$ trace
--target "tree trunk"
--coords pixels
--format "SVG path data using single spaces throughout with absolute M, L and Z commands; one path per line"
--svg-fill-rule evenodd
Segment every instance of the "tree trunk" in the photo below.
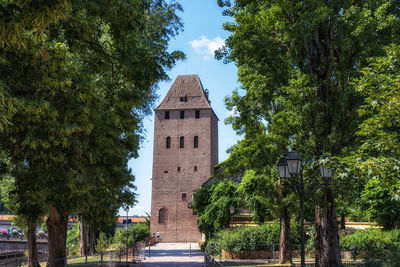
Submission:
M 89 249 L 91 254 L 95 254 L 96 239 L 95 232 L 93 228 L 94 227 L 89 225 Z
M 36 237 L 36 224 L 34 223 L 28 223 L 27 237 L 28 243 L 28 267 L 40 267 L 38 260 L 38 255 Z
M 55 207 L 51 204 L 49 211 L 50 211 L 49 216 L 46 222 L 47 227 L 48 231 L 48 248 L 49 258 L 47 264 L 48 267 L 64 267 L 65 262 L 66 258 L 66 243 L 68 220 L 68 215 L 61 212 Z
M 87 226 L 85 222 L 81 219 L 80 222 L 80 255 L 81 257 L 85 256 L 88 252 L 87 235 Z
M 345 227 L 345 215 L 343 214 L 341 214 L 341 229 L 345 229 L 346 225 Z
M 291 263 L 292 261 L 291 239 L 290 236 L 290 217 L 288 214 L 287 208 L 285 206 L 281 208 L 280 221 L 280 229 L 279 250 L 279 262 L 280 264 Z
M 338 230 L 336 210 L 333 189 L 328 186 L 324 186 L 324 192 L 323 201 L 319 204 L 317 204 L 315 211 L 315 223 L 316 227 L 315 238 L 315 267 L 340 267 L 341 265 L 340 249 L 339 244 Z

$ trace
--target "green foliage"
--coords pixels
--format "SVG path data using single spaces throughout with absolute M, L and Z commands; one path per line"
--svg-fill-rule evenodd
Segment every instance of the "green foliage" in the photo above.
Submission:
M 227 251 L 238 252 L 261 250 L 272 250 L 272 244 L 278 244 L 279 242 L 280 228 L 279 224 L 263 224 L 255 227 L 242 227 L 235 229 L 231 231 L 223 231 L 219 232 L 216 236 L 207 243 L 206 249 L 211 253 L 219 253 L 219 243 L 223 249 Z
M 369 221 L 374 221 L 383 226 L 385 230 L 389 230 L 395 227 L 400 227 L 400 220 L 399 216 L 400 212 L 400 203 L 394 196 L 394 192 L 395 186 L 391 187 L 385 186 L 380 180 L 376 179 L 372 179 L 367 182 L 362 193 L 360 203 L 362 212 L 365 212 L 365 218 Z
M 128 239 L 127 241 L 125 230 L 123 229 L 116 231 L 113 239 L 113 243 L 112 246 L 117 249 L 123 248 L 126 247 L 126 243 L 128 240 L 128 244 L 131 245 L 139 241 L 143 241 L 150 237 L 150 227 L 151 226 L 146 223 L 141 223 L 137 224 L 134 224 L 129 227 Z
M 400 230 L 384 231 L 377 229 L 370 229 L 366 230 L 361 230 L 357 231 L 353 234 L 345 236 L 340 239 L 340 243 L 343 250 L 347 250 L 351 251 L 354 258 L 362 258 L 367 266 L 387 266 L 387 264 L 392 264 L 389 266 L 398 266 L 400 263 Z
M 1 18 L 0 29 L 0 130 L 3 124 L 3 106 L 12 101 L 15 109 L 0 137 L 0 151 L 4 151 L 12 166 L 10 176 L 13 180 L 13 190 L 9 191 L 11 210 L 28 221 L 37 221 L 47 212 L 50 205 L 63 216 L 78 212 L 96 234 L 110 227 L 120 206 L 134 204 L 135 198 L 132 171 L 127 167 L 129 159 L 139 156 L 137 152 L 144 133 L 141 122 L 144 116 L 150 113 L 154 101 L 157 81 L 168 79 L 166 72 L 185 56 L 179 51 L 168 51 L 168 41 L 181 30 L 182 24 L 176 12 L 182 10 L 178 3 L 155 0 L 103 1 L 55 1 L 51 4 L 34 1 L 0 1 Z M 3 96 L 10 98 L 6 103 Z
M 67 251 L 67 255 L 71 256 L 72 255 L 78 255 L 79 253 L 80 246 L 79 235 L 79 226 L 75 226 L 77 225 L 74 226 L 69 228 L 67 232 L 67 238 L 66 243 Z
M 129 237 L 128 241 L 131 245 L 132 244 L 135 242 L 142 241 L 150 237 L 150 228 L 148 224 L 142 223 L 138 223 L 140 224 L 134 224 L 129 227 Z
M 203 186 L 196 190 L 194 194 L 193 209 L 199 215 L 198 224 L 199 230 L 204 233 L 213 233 L 222 229 L 229 227 L 229 223 L 232 215 L 230 213 L 230 208 L 232 205 L 237 213 L 239 207 L 241 207 L 241 200 L 237 188 L 239 187 L 230 180 L 219 180 L 208 186 Z
M 250 170 L 245 173 L 242 181 L 239 186 L 239 190 L 245 198 L 245 205 L 252 211 L 253 219 L 259 224 L 264 223 L 266 217 L 272 218 L 273 215 L 279 217 L 279 205 L 277 208 L 277 204 L 279 197 L 277 193 L 277 180 L 272 178 L 271 176 L 263 175 L 257 175 L 255 171 Z
M 317 169 L 321 156 L 326 153 L 334 157 L 342 158 L 347 156 L 358 147 L 362 138 L 357 137 L 356 133 L 364 115 L 359 109 L 365 104 L 365 108 L 371 109 L 367 97 L 352 81 L 362 76 L 361 70 L 369 65 L 370 57 L 379 57 L 385 54 L 384 46 L 400 43 L 400 18 L 398 2 L 385 0 L 347 1 L 278 1 L 262 0 L 258 1 L 218 0 L 219 5 L 225 8 L 224 13 L 233 18 L 232 22 L 225 23 L 224 28 L 232 33 L 225 42 L 226 46 L 216 53 L 216 57 L 222 59 L 226 62 L 233 61 L 238 67 L 238 73 L 241 89 L 233 92 L 231 96 L 226 98 L 226 105 L 229 110 L 235 110 L 235 114 L 226 120 L 238 134 L 245 136 L 232 150 L 237 153 L 233 161 L 244 170 L 252 169 L 258 173 L 267 174 L 265 166 L 273 168 L 281 155 L 287 151 L 287 147 L 296 148 L 304 161 L 304 174 L 306 185 L 312 184 L 316 181 L 322 184 Z M 363 186 L 364 179 L 355 179 L 358 175 L 341 175 L 343 170 L 338 170 L 330 182 L 333 188 L 322 186 L 312 195 L 314 199 L 312 209 L 316 203 L 326 212 L 319 213 L 321 221 L 328 222 L 328 227 L 316 227 L 316 237 L 321 245 L 317 256 L 324 254 L 328 245 L 337 244 L 335 230 L 335 197 L 340 199 L 341 207 L 353 205 L 352 198 L 358 198 L 361 191 L 356 189 Z M 326 258 L 316 259 L 317 266 L 341 262 L 338 253 L 332 253 Z M 394 116 L 388 117 L 397 132 L 398 111 L 386 104 Z M 364 75 L 367 82 L 382 78 L 374 73 L 374 68 L 369 68 L 372 75 Z M 400 147 L 396 139 L 391 146 Z M 394 169 L 394 177 L 398 177 L 398 169 Z M 397 72 L 399 68 L 393 68 L 389 73 Z M 383 83 L 384 87 L 398 84 Z M 264 140 L 263 144 L 257 140 Z
M 97 240 L 96 245 L 96 249 L 95 247 L 97 253 L 104 254 L 106 251 L 109 245 L 109 241 L 105 233 L 101 232 L 98 239 Z

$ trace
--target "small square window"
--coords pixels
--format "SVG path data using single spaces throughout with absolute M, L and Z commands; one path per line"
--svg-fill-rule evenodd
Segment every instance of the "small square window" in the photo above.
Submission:
M 178 167 L 177 170 L 179 172 L 181 172 L 181 167 Z
M 184 119 L 185 117 L 185 112 L 186 111 L 182 110 L 180 112 L 180 119 Z
M 186 201 L 187 200 L 187 196 L 186 193 L 182 193 L 181 197 L 182 201 Z
M 198 169 L 198 167 L 196 166 L 194 166 L 194 171 L 197 171 Z
M 195 118 L 200 118 L 200 110 L 195 110 Z
M 165 118 L 167 121 L 170 117 L 170 115 L 169 111 L 165 111 Z

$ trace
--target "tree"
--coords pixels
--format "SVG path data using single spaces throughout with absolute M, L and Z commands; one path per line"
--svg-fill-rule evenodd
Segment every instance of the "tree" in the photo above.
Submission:
M 228 107 L 237 111 L 237 115 L 228 120 L 234 129 L 241 133 L 254 135 L 265 133 L 279 141 L 278 148 L 285 138 L 287 144 L 297 148 L 310 169 L 315 167 L 322 154 L 329 153 L 333 156 L 343 156 L 357 144 L 356 133 L 359 122 L 358 108 L 363 100 L 350 82 L 360 75 L 358 71 L 367 65 L 367 58 L 383 54 L 383 46 L 399 40 L 398 3 L 389 1 L 296 1 L 226 1 L 218 0 L 219 4 L 228 8 L 223 12 L 236 20 L 223 26 L 233 34 L 226 40 L 226 47 L 217 53 L 217 57 L 237 63 L 239 79 L 245 94 L 235 91 L 227 101 Z M 332 179 L 317 191 L 316 196 L 315 220 L 316 224 L 315 246 L 316 250 L 316 266 L 341 266 L 337 229 L 335 199 Z M 320 179 L 315 171 L 310 171 L 310 180 Z
M 365 101 L 359 108 L 359 112 L 363 120 L 359 127 L 357 134 L 361 137 L 361 144 L 356 154 L 351 157 L 353 164 L 362 175 L 372 178 L 378 178 L 382 181 L 382 185 L 391 185 L 397 182 L 400 171 L 400 150 L 398 145 L 400 137 L 400 124 L 398 118 L 400 115 L 400 86 L 399 82 L 400 78 L 400 46 L 394 44 L 385 48 L 385 55 L 371 58 L 367 67 L 360 70 L 361 76 L 355 80 L 355 85 L 358 92 L 364 97 Z
M 241 200 L 239 196 L 237 188 L 238 186 L 230 180 L 224 179 L 226 180 L 216 180 L 212 185 L 203 185 L 198 189 L 195 190 L 192 206 L 193 210 L 199 215 L 198 226 L 200 231 L 209 235 L 209 236 L 222 229 L 228 228 L 232 215 L 230 212 L 231 205 L 235 210 L 236 213 L 241 206 Z
M 3 45 L 1 51 L 0 76 L 2 81 L 9 89 L 11 98 L 16 102 L 16 111 L 1 138 L 2 147 L 10 157 L 12 163 L 18 166 L 13 174 L 17 189 L 22 191 L 23 186 L 36 190 L 32 197 L 45 204 L 48 214 L 47 226 L 49 233 L 49 266 L 62 266 L 63 262 L 54 260 L 66 257 L 65 247 L 68 215 L 79 209 L 79 200 L 98 185 L 115 193 L 114 186 L 128 189 L 132 177 L 127 167 L 128 159 L 136 156 L 142 134 L 141 120 L 149 111 L 154 100 L 156 83 L 160 80 L 168 78 L 165 71 L 173 66 L 176 61 L 184 57 L 179 51 L 167 52 L 169 38 L 178 33 L 182 26 L 175 12 L 181 8 L 177 3 L 168 4 L 163 1 L 116 1 L 62 1 L 68 5 L 65 9 L 54 3 L 55 10 L 48 9 L 47 4 L 21 7 L 7 3 L 1 7 L 19 13 L 14 18 L 25 18 L 20 25 L 21 20 L 7 19 L 4 28 L 17 27 L 22 49 L 11 45 Z M 40 26 L 34 25 L 35 19 L 44 17 L 46 21 Z M 26 208 L 29 202 L 19 199 L 19 206 Z M 17 169 L 26 170 L 30 178 L 21 175 Z M 41 31 L 41 26 L 45 35 L 39 38 L 33 33 Z M 111 178 L 117 181 L 106 188 Z M 33 11 L 43 10 L 38 14 Z M 100 180 L 100 185 L 93 182 Z M 106 167 L 108 172 L 102 173 Z
M 362 193 L 361 197 L 361 210 L 366 213 L 364 214 L 368 220 L 376 221 L 378 224 L 382 225 L 385 230 L 390 230 L 394 227 L 400 227 L 400 220 L 398 215 L 400 214 L 400 203 L 394 196 L 396 185 L 391 188 L 381 184 L 382 182 L 377 179 L 370 179 L 367 183 Z
M 290 230 L 290 221 L 294 210 L 293 209 L 295 201 L 294 194 L 290 194 L 288 187 L 272 177 L 278 177 L 275 167 L 270 170 L 269 169 L 270 175 L 258 174 L 253 170 L 247 170 L 239 187 L 239 189 L 246 200 L 244 200 L 246 206 L 252 211 L 253 217 L 257 223 L 261 225 L 265 222 L 265 217 L 271 219 L 275 219 L 279 218 L 280 222 L 279 255 L 279 263 L 282 264 L 287 263 L 292 261 Z

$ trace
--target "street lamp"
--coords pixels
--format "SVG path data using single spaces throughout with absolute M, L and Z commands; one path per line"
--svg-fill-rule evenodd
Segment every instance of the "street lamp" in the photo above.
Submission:
M 287 153 L 285 157 L 281 158 L 277 164 L 279 175 L 282 181 L 287 183 L 288 179 L 290 182 L 288 183 L 293 192 L 299 195 L 300 201 L 300 214 L 301 234 L 300 238 L 301 248 L 301 267 L 305 267 L 305 259 L 304 236 L 304 202 L 305 194 L 310 192 L 305 192 L 303 174 L 301 170 L 302 160 L 298 152 L 294 150 Z M 332 172 L 330 168 L 327 168 L 324 164 L 320 164 L 320 176 L 326 180 L 332 176 Z M 297 175 L 299 177 L 298 182 L 296 179 Z M 324 158 L 328 158 L 325 155 Z

